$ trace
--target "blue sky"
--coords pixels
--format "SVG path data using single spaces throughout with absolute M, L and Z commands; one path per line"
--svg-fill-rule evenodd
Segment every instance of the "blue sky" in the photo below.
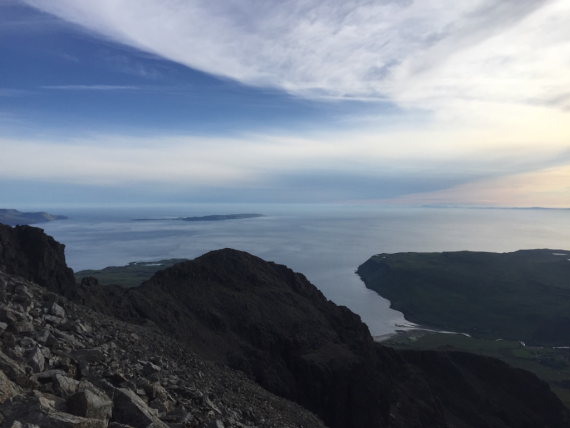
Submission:
M 335 1 L 293 0 L 281 2 L 246 0 L 219 3 L 202 0 L 52 0 L 6 0 L 0 3 L 0 196 L 1 204 L 68 202 L 332 202 L 361 201 L 388 204 L 445 204 L 570 206 L 570 125 L 570 29 L 570 7 L 566 1 L 504 1 L 478 0 L 459 4 L 450 0 Z
M 0 20 L 0 37 L 2 90 L 1 109 L 5 115 L 15 119 L 11 131 L 20 135 L 38 132 L 64 138 L 84 132 L 127 132 L 131 135 L 161 132 L 225 135 L 233 133 L 294 128 L 307 130 L 322 126 L 323 121 L 330 127 L 341 121 L 344 113 L 367 109 L 363 102 L 327 102 L 303 99 L 270 87 L 251 87 L 226 78 L 222 78 L 190 68 L 134 48 L 99 38 L 75 26 L 18 2 L 11 2 L 3 5 Z M 387 104 L 383 106 L 388 114 L 395 107 Z

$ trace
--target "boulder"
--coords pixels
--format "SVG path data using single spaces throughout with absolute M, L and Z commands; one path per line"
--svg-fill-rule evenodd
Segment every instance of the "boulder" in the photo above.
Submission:
M 55 379 L 56 375 L 61 375 L 65 376 L 66 372 L 60 369 L 51 369 L 43 372 L 37 373 L 32 376 L 32 379 L 40 383 L 41 384 L 49 383 L 51 382 Z
M 0 350 L 0 368 L 11 380 L 19 383 L 24 381 L 27 377 L 24 368 L 12 359 L 2 352 Z
M 74 415 L 93 419 L 97 419 L 107 421 L 111 418 L 113 403 L 104 393 L 94 388 L 87 388 L 77 392 L 69 397 L 67 401 L 67 408 L 68 412 Z
M 22 334 L 22 335 L 34 333 L 34 327 L 32 322 L 28 319 L 24 319 L 22 320 L 17 322 L 13 324 L 13 330 L 18 334 Z
M 0 372 L 0 404 L 1 404 L 19 394 L 19 389 L 5 374 L 1 369 Z
M 34 389 L 32 402 L 35 403 L 35 407 L 41 409 L 39 410 L 47 412 L 52 411 L 60 411 L 64 410 L 65 405 L 65 401 L 61 398 L 55 395 L 48 393 L 35 390 Z
M 16 288 L 14 294 L 13 301 L 21 305 L 24 309 L 28 310 L 32 306 L 33 296 L 32 294 L 26 286 L 20 283 Z
M 62 306 L 55 302 L 53 302 L 49 308 L 48 312 L 52 315 L 61 318 L 65 318 L 66 316 L 66 312 L 64 308 Z
M 27 353 L 27 360 L 34 373 L 43 372 L 45 367 L 45 359 L 44 355 L 39 347 L 35 346 L 34 348 Z
M 168 428 L 158 417 L 156 410 L 149 408 L 145 402 L 131 390 L 124 388 L 114 388 L 113 401 L 114 405 L 113 412 L 113 420 L 120 423 L 132 425 L 136 427 L 146 427 L 152 424 L 157 428 Z
M 63 397 L 68 397 L 76 393 L 80 382 L 76 380 L 61 374 L 57 373 L 53 378 L 53 386 L 54 392 Z
M 90 363 L 104 360 L 105 356 L 101 350 L 97 349 L 81 349 L 75 351 L 71 353 L 71 357 L 78 361 Z

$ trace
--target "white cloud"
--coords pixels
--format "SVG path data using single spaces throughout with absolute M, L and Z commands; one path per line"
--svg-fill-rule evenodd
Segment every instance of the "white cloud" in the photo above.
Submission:
M 568 151 L 570 131 L 561 134 L 555 130 L 567 117 L 566 113 L 548 114 L 548 121 L 535 112 L 548 110 L 535 107 L 526 112 L 524 108 L 518 112 L 519 118 L 524 118 L 525 126 L 513 131 L 507 121 L 505 130 L 499 127 L 475 129 L 455 128 L 447 124 L 430 129 L 425 127 L 410 129 L 403 127 L 382 132 L 322 132 L 309 137 L 285 135 L 246 135 L 224 138 L 166 135 L 141 137 L 106 136 L 80 137 L 61 142 L 43 138 L 31 139 L 0 139 L 0 176 L 9 179 L 33 179 L 106 184 L 125 183 L 166 183 L 176 186 L 222 186 L 231 187 L 262 184 L 277 177 L 319 173 L 336 174 L 340 177 L 355 176 L 368 176 L 372 180 L 388 175 L 408 180 L 412 177 L 425 178 L 443 175 L 458 177 L 477 177 L 516 173 L 559 163 L 558 158 Z M 550 133 L 542 130 L 548 127 L 554 130 Z
M 478 102 L 469 105 L 470 123 L 464 122 L 451 113 L 430 123 L 412 126 L 405 122 L 380 131 L 365 129 L 314 133 L 310 136 L 250 134 L 232 137 L 201 137 L 185 135 L 152 135 L 145 137 L 131 137 L 107 135 L 80 136 L 65 140 L 53 140 L 40 135 L 35 138 L 0 138 L 0 180 L 17 180 L 152 189 L 160 186 L 182 192 L 222 189 L 238 194 L 246 189 L 253 196 L 268 189 L 294 197 L 304 192 L 321 199 L 325 193 L 328 200 L 340 198 L 380 198 L 399 194 L 404 198 L 395 202 L 434 200 L 468 200 L 472 191 L 474 200 L 482 200 L 483 191 L 491 190 L 494 180 L 519 174 L 523 179 L 533 180 L 534 175 L 521 175 L 528 172 L 567 164 L 570 159 L 568 113 L 543 106 L 517 106 Z M 408 193 L 445 189 L 450 189 L 449 193 L 403 196 Z M 532 205 L 546 205 L 553 199 L 541 199 L 539 193 L 532 192 L 537 198 Z M 456 187 L 491 179 L 491 185 Z M 559 193 L 560 181 L 555 181 L 552 192 Z M 502 118 L 493 123 L 492 117 Z M 517 193 L 523 202 L 522 191 Z
M 567 0 L 382 0 L 223 0 L 21 0 L 102 36 L 194 68 L 250 85 L 275 87 L 307 98 L 353 98 L 390 101 L 410 110 L 406 113 L 379 121 L 372 102 L 364 117 L 344 116 L 346 132 L 313 132 L 311 136 L 248 135 L 232 138 L 209 138 L 161 136 L 140 139 L 102 136 L 63 143 L 45 140 L 0 140 L 0 178 L 115 185 L 160 183 L 179 188 L 294 186 L 277 180 L 283 177 L 302 177 L 311 173 L 343 177 L 368 176 L 372 189 L 386 177 L 400 177 L 403 182 L 437 179 L 448 189 L 403 197 L 399 201 L 495 201 L 527 202 L 534 198 L 532 205 L 566 204 L 565 188 L 559 181 L 568 178 L 567 172 L 556 175 L 550 170 L 567 164 L 570 145 L 570 4 Z M 68 85 L 49 89 L 90 90 L 136 89 L 106 85 Z M 533 179 L 549 190 L 540 191 L 532 185 Z M 548 176 L 559 178 L 548 188 Z M 509 196 L 512 185 L 519 189 Z
M 305 97 L 352 97 L 370 99 L 388 99 L 401 105 L 437 109 L 459 100 L 556 104 L 556 99 L 570 87 L 570 3 L 566 0 L 483 0 L 462 1 L 452 0 L 415 1 L 411 0 L 294 0 L 282 1 L 244 0 L 225 1 L 137 0 L 23 0 L 28 4 L 80 25 L 103 36 L 206 72 L 236 80 L 246 84 L 276 87 Z

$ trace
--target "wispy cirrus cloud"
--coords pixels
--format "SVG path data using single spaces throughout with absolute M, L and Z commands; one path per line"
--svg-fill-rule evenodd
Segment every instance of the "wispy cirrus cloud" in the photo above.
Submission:
M 182 191 L 194 188 L 213 188 L 260 190 L 270 187 L 285 192 L 308 192 L 318 199 L 325 193 L 334 199 L 358 194 L 366 198 L 413 193 L 420 190 L 434 191 L 490 177 L 495 178 L 567 164 L 569 157 L 565 136 L 546 135 L 550 144 L 538 144 L 545 136 L 541 134 L 542 121 L 538 118 L 534 128 L 530 126 L 521 131 L 516 140 L 525 142 L 515 144 L 508 141 L 515 134 L 499 137 L 496 131 L 479 130 L 466 137 L 461 130 L 442 130 L 426 135 L 423 129 L 395 129 L 381 134 L 353 133 L 324 133 L 311 137 L 249 134 L 231 137 L 204 137 L 185 135 L 156 135 L 145 137 L 131 137 L 107 135 L 81 136 L 69 140 L 23 139 L 0 139 L 0 178 L 67 183 L 78 183 L 116 186 L 125 184 L 142 187 L 163 184 Z M 463 144 L 456 144 L 460 138 Z
M 252 192 L 311 193 L 315 197 L 342 198 L 352 193 L 355 198 L 384 198 L 422 203 L 476 200 L 499 204 L 501 196 L 515 206 L 515 198 L 526 204 L 532 194 L 533 205 L 549 204 L 564 205 L 567 200 L 566 172 L 555 175 L 556 168 L 566 168 L 570 136 L 569 102 L 570 74 L 570 4 L 567 0 L 429 0 L 300 0 L 274 1 L 246 0 L 217 2 L 205 0 L 20 0 L 104 39 L 144 51 L 146 57 L 163 58 L 203 72 L 282 95 L 282 91 L 308 99 L 331 100 L 331 103 L 305 103 L 331 106 L 333 101 L 359 99 L 370 103 L 338 103 L 348 107 L 334 123 L 343 122 L 342 130 L 333 130 L 332 120 L 317 123 L 310 133 L 289 125 L 261 136 L 243 135 L 221 138 L 217 128 L 210 140 L 190 135 L 178 138 L 176 129 L 162 130 L 147 139 L 110 138 L 102 128 L 99 138 L 78 138 L 68 144 L 41 136 L 27 140 L 0 141 L 0 177 L 15 179 L 114 186 L 118 183 L 144 188 L 156 183 L 179 189 L 202 188 L 247 189 Z M 186 96 L 191 86 L 141 85 L 86 84 L 116 80 L 87 78 L 79 84 L 43 86 L 42 95 L 57 96 L 53 91 L 135 91 L 151 98 L 154 92 L 176 91 Z M 163 77 L 159 65 L 157 71 L 122 54 L 106 61 L 115 68 L 146 78 Z M 387 101 L 394 113 L 387 116 L 380 106 Z M 222 126 L 234 113 L 228 109 L 219 122 Z M 512 186 L 519 186 L 514 198 L 507 197 Z M 223 102 L 226 88 L 214 97 Z M 541 183 L 542 188 L 533 187 L 533 180 Z M 350 110 L 355 104 L 366 108 Z
M 57 90 L 85 91 L 97 91 L 136 90 L 141 88 L 136 86 L 124 85 L 104 85 L 98 84 L 100 85 L 48 85 L 42 86 L 42 89 Z
M 86 28 L 102 36 L 191 67 L 250 85 L 276 87 L 303 97 L 386 99 L 402 105 L 432 108 L 467 100 L 526 103 L 530 100 L 548 101 L 570 85 L 569 65 L 566 59 L 570 50 L 570 4 L 565 0 L 477 0 L 466 2 L 451 0 L 424 1 L 402 0 L 381 1 L 359 0 L 295 0 L 280 2 L 262 2 L 254 0 L 231 2 L 160 0 L 56 0 L 49 1 L 23 0 L 28 4 Z

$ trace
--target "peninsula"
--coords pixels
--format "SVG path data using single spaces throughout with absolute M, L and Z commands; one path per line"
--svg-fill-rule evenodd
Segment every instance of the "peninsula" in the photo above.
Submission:
M 566 346 L 570 344 L 570 260 L 570 251 L 539 249 L 502 253 L 459 251 L 461 252 L 380 254 L 372 257 L 358 268 L 357 272 L 363 280 L 366 286 L 390 300 L 392 307 L 403 312 L 407 319 L 413 322 L 440 329 L 467 333 L 477 337 L 519 340 L 538 345 Z
M 367 286 L 391 301 L 391 306 L 403 312 L 407 319 L 426 327 L 399 332 L 382 343 L 403 350 L 451 350 L 474 353 L 500 359 L 515 367 L 531 371 L 548 383 L 565 404 L 570 408 L 570 316 L 570 251 L 542 249 L 538 250 L 523 250 L 510 253 L 463 252 L 377 254 L 359 267 L 357 271 Z M 463 334 L 448 334 L 451 330 Z
M 58 215 L 54 215 L 44 212 L 22 212 L 15 209 L 0 209 L 0 223 L 14 226 L 15 225 L 27 225 L 47 222 L 57 220 L 63 220 L 68 218 L 66 216 Z

